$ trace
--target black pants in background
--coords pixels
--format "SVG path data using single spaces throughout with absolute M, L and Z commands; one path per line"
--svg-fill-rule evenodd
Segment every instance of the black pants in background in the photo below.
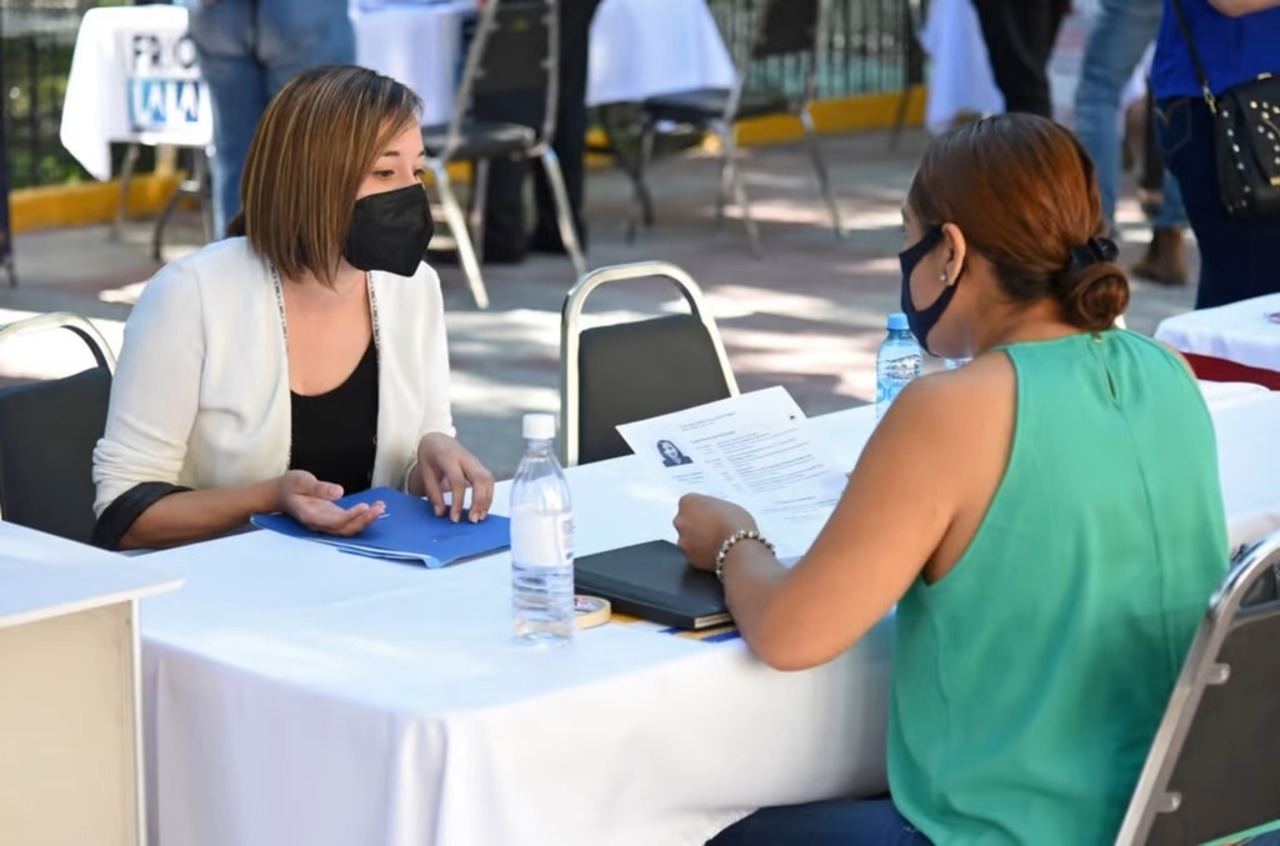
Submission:
M 586 94 L 590 25 L 600 0 L 560 0 L 560 82 L 553 147 L 560 161 L 576 231 L 585 249 L 586 235 L 583 219 L 585 135 L 587 128 Z M 490 164 L 483 252 L 494 260 L 517 261 L 528 251 L 530 240 L 524 215 L 523 185 L 530 166 L 524 159 L 493 159 Z M 475 113 L 477 118 L 515 122 L 541 128 L 546 93 L 529 91 L 499 97 L 477 98 Z M 534 164 L 536 219 L 531 241 L 536 249 L 556 251 L 562 248 L 552 194 L 541 165 Z
M 1236 217 L 1229 215 L 1222 201 L 1215 146 L 1215 119 L 1202 97 L 1197 96 L 1161 101 L 1153 117 L 1164 160 L 1180 186 L 1187 215 L 1200 251 L 1200 278 L 1195 307 L 1199 309 L 1221 306 L 1242 300 L 1280 292 L 1280 276 L 1275 269 L 1276 244 L 1280 242 L 1280 215 Z
M 1052 105 L 1047 69 L 1061 22 L 1070 8 L 1070 0 L 972 0 L 980 21 L 996 84 L 1003 94 L 1007 112 L 1024 112 L 1052 118 Z

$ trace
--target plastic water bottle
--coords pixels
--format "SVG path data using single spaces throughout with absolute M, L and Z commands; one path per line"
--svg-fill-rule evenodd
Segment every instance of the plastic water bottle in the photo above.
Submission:
M 957 359 L 948 358 L 944 359 L 944 368 L 949 371 L 958 369 L 969 363 L 973 359 L 969 358 L 963 358 Z
M 878 350 L 876 361 L 877 384 L 876 411 L 877 420 L 881 418 L 895 398 L 907 384 L 921 374 L 923 366 L 922 350 L 911 333 L 906 316 L 900 312 L 889 315 L 887 323 L 887 337 Z
M 522 422 L 526 448 L 512 485 L 510 509 L 513 569 L 512 597 L 513 631 L 518 640 L 533 643 L 562 644 L 571 641 L 575 630 L 572 509 L 568 484 L 554 452 L 556 421 L 551 414 L 526 414 Z

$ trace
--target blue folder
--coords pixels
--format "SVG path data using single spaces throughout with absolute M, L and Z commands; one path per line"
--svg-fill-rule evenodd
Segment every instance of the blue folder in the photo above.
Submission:
M 386 513 L 356 536 L 341 537 L 310 531 L 287 514 L 255 515 L 251 522 L 258 527 L 294 537 L 324 543 L 350 553 L 371 557 L 420 563 L 430 568 L 438 568 L 459 560 L 483 555 L 508 548 L 510 544 L 509 518 L 492 515 L 477 523 L 471 523 L 465 512 L 459 523 L 453 523 L 448 516 L 437 517 L 428 501 L 384 486 L 348 496 L 337 501 L 344 508 L 360 503 L 385 502 Z

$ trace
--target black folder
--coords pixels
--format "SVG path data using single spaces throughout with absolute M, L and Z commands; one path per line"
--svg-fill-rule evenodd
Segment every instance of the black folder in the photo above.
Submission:
M 724 600 L 722 587 L 713 574 L 693 569 L 680 549 L 668 541 L 653 541 L 579 558 L 575 562 L 575 592 L 609 599 L 614 610 L 654 622 L 686 630 L 700 630 L 732 622 Z

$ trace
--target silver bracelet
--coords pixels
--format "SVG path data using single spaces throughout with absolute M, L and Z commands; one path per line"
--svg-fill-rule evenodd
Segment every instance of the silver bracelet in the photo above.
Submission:
M 403 475 L 401 487 L 402 492 L 406 493 L 410 493 L 410 482 L 412 475 L 419 467 L 419 460 L 415 458 L 415 459 L 409 466 Z
M 760 534 L 758 530 L 739 530 L 730 535 L 722 544 L 716 556 L 714 574 L 722 584 L 724 580 L 724 572 L 727 556 L 733 547 L 740 542 L 746 540 L 753 540 L 762 544 L 772 553 L 776 552 L 775 546 Z

